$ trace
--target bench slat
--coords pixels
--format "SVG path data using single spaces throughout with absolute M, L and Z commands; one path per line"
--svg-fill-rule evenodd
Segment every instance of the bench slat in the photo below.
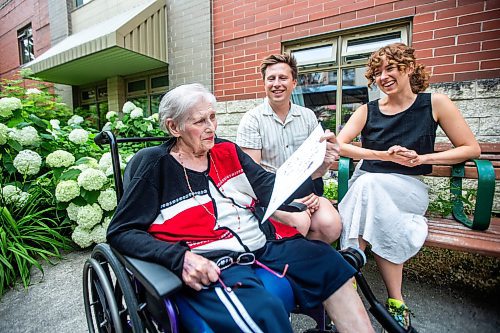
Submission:
M 489 229 L 485 231 L 478 231 L 472 230 L 453 220 L 442 218 L 428 218 L 429 232 L 425 245 L 430 246 L 465 251 L 473 253 L 480 253 L 486 255 L 500 257 L 500 218 L 492 218 Z

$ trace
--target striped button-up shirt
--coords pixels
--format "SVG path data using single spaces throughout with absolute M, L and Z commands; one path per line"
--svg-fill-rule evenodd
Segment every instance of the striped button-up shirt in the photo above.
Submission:
M 318 121 L 313 111 L 307 108 L 292 103 L 290 110 L 284 122 L 282 122 L 272 109 L 266 98 L 263 103 L 255 108 L 245 113 L 238 127 L 236 143 L 242 148 L 257 149 L 261 149 L 261 165 L 268 171 L 275 172 L 293 153 L 302 144 L 317 125 Z

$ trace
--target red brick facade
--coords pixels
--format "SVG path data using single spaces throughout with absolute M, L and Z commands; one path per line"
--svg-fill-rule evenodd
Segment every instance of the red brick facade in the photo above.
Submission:
M 218 100 L 224 101 L 259 98 L 264 96 L 258 66 L 261 59 L 269 54 L 281 52 L 281 42 L 335 31 L 362 26 L 404 17 L 413 17 L 412 30 L 412 45 L 417 51 L 417 56 L 433 73 L 431 82 L 448 82 L 481 79 L 498 78 L 500 66 L 500 0 L 477 1 L 473 0 L 362 0 L 355 1 L 337 0 L 277 0 L 272 2 L 265 0 L 213 0 L 214 59 L 214 90 Z
M 14 0 L 10 1 L 1 1 L 6 4 L 2 11 L 3 16 L 0 19 L 0 48 L 1 52 L 0 71 L 0 77 L 5 78 L 10 78 L 19 70 L 20 64 L 17 31 L 22 28 L 31 23 L 32 27 L 35 57 L 50 49 L 50 33 L 48 7 L 48 0 Z

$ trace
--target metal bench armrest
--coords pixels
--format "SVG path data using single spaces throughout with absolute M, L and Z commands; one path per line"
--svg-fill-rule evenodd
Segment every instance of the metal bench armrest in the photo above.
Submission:
M 464 211 L 463 202 L 461 199 L 462 195 L 462 180 L 465 176 L 464 163 L 453 165 L 450 190 L 452 195 L 453 208 L 452 213 L 455 219 L 469 228 L 476 230 L 487 230 L 490 224 L 492 207 L 495 188 L 495 174 L 493 165 L 490 161 L 474 159 L 473 161 L 477 169 L 478 176 L 477 193 L 476 201 L 474 211 L 474 216 L 472 221 L 468 218 Z
M 354 170 L 354 164 L 352 159 L 348 157 L 340 157 L 338 164 L 338 202 L 340 202 L 348 191 L 348 182 Z

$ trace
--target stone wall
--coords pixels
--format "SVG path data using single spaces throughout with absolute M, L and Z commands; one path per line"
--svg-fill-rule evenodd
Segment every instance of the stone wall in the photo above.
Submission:
M 169 76 L 169 85 L 170 89 L 186 83 L 200 83 L 212 90 L 212 50 L 211 27 L 211 1 L 205 0 L 167 0 L 167 25 Z

